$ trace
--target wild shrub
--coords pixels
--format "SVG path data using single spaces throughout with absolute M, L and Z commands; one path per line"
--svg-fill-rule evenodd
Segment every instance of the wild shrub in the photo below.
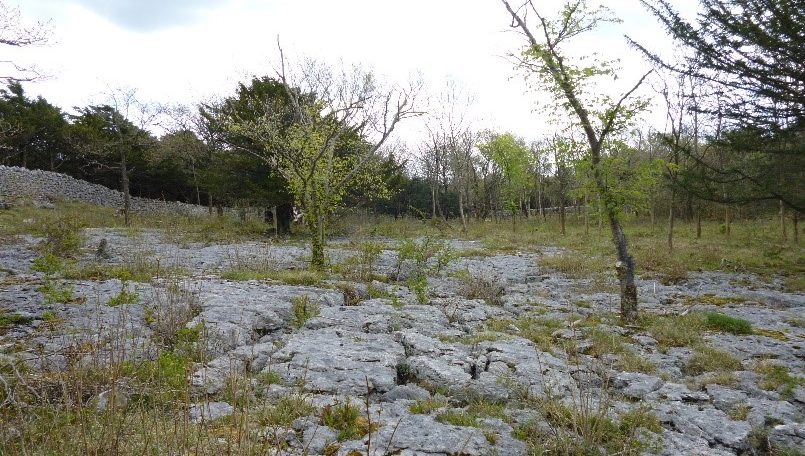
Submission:
M 292 299 L 291 314 L 291 319 L 290 323 L 293 328 L 298 329 L 302 327 L 310 319 L 320 314 L 320 307 L 314 303 L 312 303 L 308 295 L 300 295 Z
M 440 272 L 455 256 L 453 250 L 446 241 L 427 236 L 419 242 L 411 239 L 406 239 L 401 242 L 398 249 L 397 268 L 396 266 L 398 280 L 401 275 L 403 266 L 407 262 L 412 265 L 409 277 L 425 277 L 434 272 Z M 428 264 L 429 260 L 436 257 L 436 264 L 431 268 Z
M 489 277 L 481 276 L 474 276 L 467 270 L 466 274 L 458 274 L 460 282 L 459 294 L 468 299 L 481 299 L 492 305 L 502 305 L 502 297 L 505 292 L 504 287 Z

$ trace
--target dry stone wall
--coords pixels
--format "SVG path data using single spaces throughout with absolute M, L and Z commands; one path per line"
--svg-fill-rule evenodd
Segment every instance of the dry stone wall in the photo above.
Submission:
M 80 202 L 102 206 L 121 208 L 123 204 L 123 196 L 122 192 L 55 172 L 14 167 L 0 166 L 0 200 L 9 202 L 17 200 L 52 201 L 60 200 Z M 189 214 L 202 214 L 207 212 L 207 207 L 177 202 L 131 197 L 131 209 L 136 212 L 165 212 Z

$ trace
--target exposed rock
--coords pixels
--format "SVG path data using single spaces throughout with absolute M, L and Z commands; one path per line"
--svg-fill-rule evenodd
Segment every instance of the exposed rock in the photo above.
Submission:
M 661 422 L 670 424 L 675 430 L 685 435 L 700 436 L 707 440 L 710 445 L 722 445 L 729 448 L 742 449 L 746 447 L 747 438 L 751 430 L 751 425 L 747 422 L 730 420 L 724 412 L 708 406 L 694 406 L 681 403 L 655 403 L 653 410 Z
M 805 417 L 805 411 L 801 407 L 797 407 L 786 401 L 774 401 L 765 399 L 753 398 L 748 398 L 745 403 L 751 408 L 746 419 L 752 426 L 765 426 L 771 423 L 778 423 L 787 424 L 797 422 L 802 422 Z
M 805 448 L 805 424 L 801 423 L 783 424 L 775 426 L 769 431 L 768 438 L 770 444 L 773 448 L 778 449 L 798 450 L 801 451 Z
M 0 195 L 10 198 L 32 198 L 37 208 L 52 209 L 53 205 L 48 199 L 58 200 L 78 201 L 101 206 L 114 207 L 122 207 L 123 196 L 121 192 L 96 184 L 73 178 L 67 175 L 48 171 L 4 166 L 0 165 Z M 133 211 L 176 212 L 187 214 L 202 214 L 207 211 L 207 207 L 177 202 L 166 202 L 161 200 L 142 198 L 131 196 L 131 204 Z
M 612 383 L 613 387 L 617 389 L 625 396 L 639 399 L 657 390 L 664 384 L 660 378 L 641 373 L 621 372 L 614 377 Z
M 188 410 L 188 412 L 191 422 L 196 423 L 200 423 L 206 421 L 213 421 L 217 419 L 231 415 L 235 409 L 231 405 L 225 402 L 206 402 L 204 403 L 199 403 L 191 404 Z
M 420 386 L 413 384 L 405 384 L 396 386 L 382 396 L 382 400 L 389 402 L 394 402 L 400 400 L 410 400 L 412 401 L 426 399 L 430 397 L 430 393 Z
M 713 405 L 721 411 L 728 412 L 737 405 L 745 402 L 747 398 L 747 394 L 724 386 L 713 384 L 706 385 L 705 389 L 712 399 Z
M 364 395 L 368 393 L 384 393 L 395 387 L 397 375 L 397 365 L 405 359 L 403 347 L 388 334 L 374 334 L 329 328 L 318 330 L 304 330 L 294 333 L 288 340 L 286 345 L 274 354 L 272 370 L 282 376 L 289 382 L 305 381 L 304 388 L 309 391 L 341 394 Z

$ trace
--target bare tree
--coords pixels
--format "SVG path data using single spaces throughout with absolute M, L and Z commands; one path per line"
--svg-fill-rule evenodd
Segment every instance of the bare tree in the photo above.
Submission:
M 0 1 L 0 44 L 14 48 L 44 45 L 48 42 L 51 35 L 51 31 L 48 24 L 39 22 L 33 25 L 25 25 L 18 9 L 11 7 Z M 24 65 L 8 60 L 0 60 L 0 65 L 4 67 L 2 72 L 7 74 L 0 75 L 0 79 L 6 83 L 32 81 L 42 77 L 41 72 L 34 66 Z
M 426 126 L 428 131 L 428 145 L 422 150 L 426 155 L 423 159 L 431 185 L 431 190 L 433 201 L 433 214 L 435 218 L 437 205 L 437 189 L 452 187 L 458 195 L 458 205 L 463 231 L 467 231 L 467 220 L 465 209 L 471 196 L 470 191 L 475 171 L 473 161 L 473 152 L 476 138 L 467 117 L 473 98 L 453 81 L 448 81 L 445 88 L 433 101 L 436 107 L 430 110 L 428 122 Z

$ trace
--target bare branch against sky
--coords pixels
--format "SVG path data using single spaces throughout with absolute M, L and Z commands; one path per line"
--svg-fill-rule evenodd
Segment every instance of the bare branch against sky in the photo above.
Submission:
M 497 2 L 476 0 L 413 0 L 406 2 L 379 2 L 372 0 L 312 1 L 302 2 L 242 0 L 27 0 L 19 5 L 21 13 L 32 21 L 51 21 L 54 27 L 53 45 L 25 51 L 19 61 L 31 62 L 53 77 L 25 89 L 66 108 L 93 102 L 103 95 L 100 88 L 108 86 L 133 86 L 144 99 L 187 104 L 233 91 L 237 83 L 253 75 L 270 75 L 277 64 L 274 39 L 279 34 L 289 52 L 336 65 L 342 62 L 363 64 L 391 83 L 404 84 L 420 71 L 426 87 L 435 94 L 443 88 L 447 80 L 453 80 L 473 95 L 474 101 L 466 119 L 479 127 L 510 131 L 533 140 L 545 133 L 540 127 L 552 114 L 541 109 L 537 93 L 522 96 L 529 89 L 507 56 L 521 48 L 521 38 L 509 30 L 510 16 Z M 625 81 L 637 79 L 649 68 L 639 55 L 627 45 L 622 35 L 659 45 L 669 40 L 636 0 L 606 2 L 623 23 L 607 27 L 582 45 L 604 53 L 607 59 L 619 59 Z M 410 142 L 427 136 L 421 122 L 412 122 L 399 133 Z M 695 11 L 695 0 L 677 0 L 683 12 Z M 558 0 L 545 1 L 546 7 L 561 5 Z M 662 125 L 662 113 L 650 121 Z

